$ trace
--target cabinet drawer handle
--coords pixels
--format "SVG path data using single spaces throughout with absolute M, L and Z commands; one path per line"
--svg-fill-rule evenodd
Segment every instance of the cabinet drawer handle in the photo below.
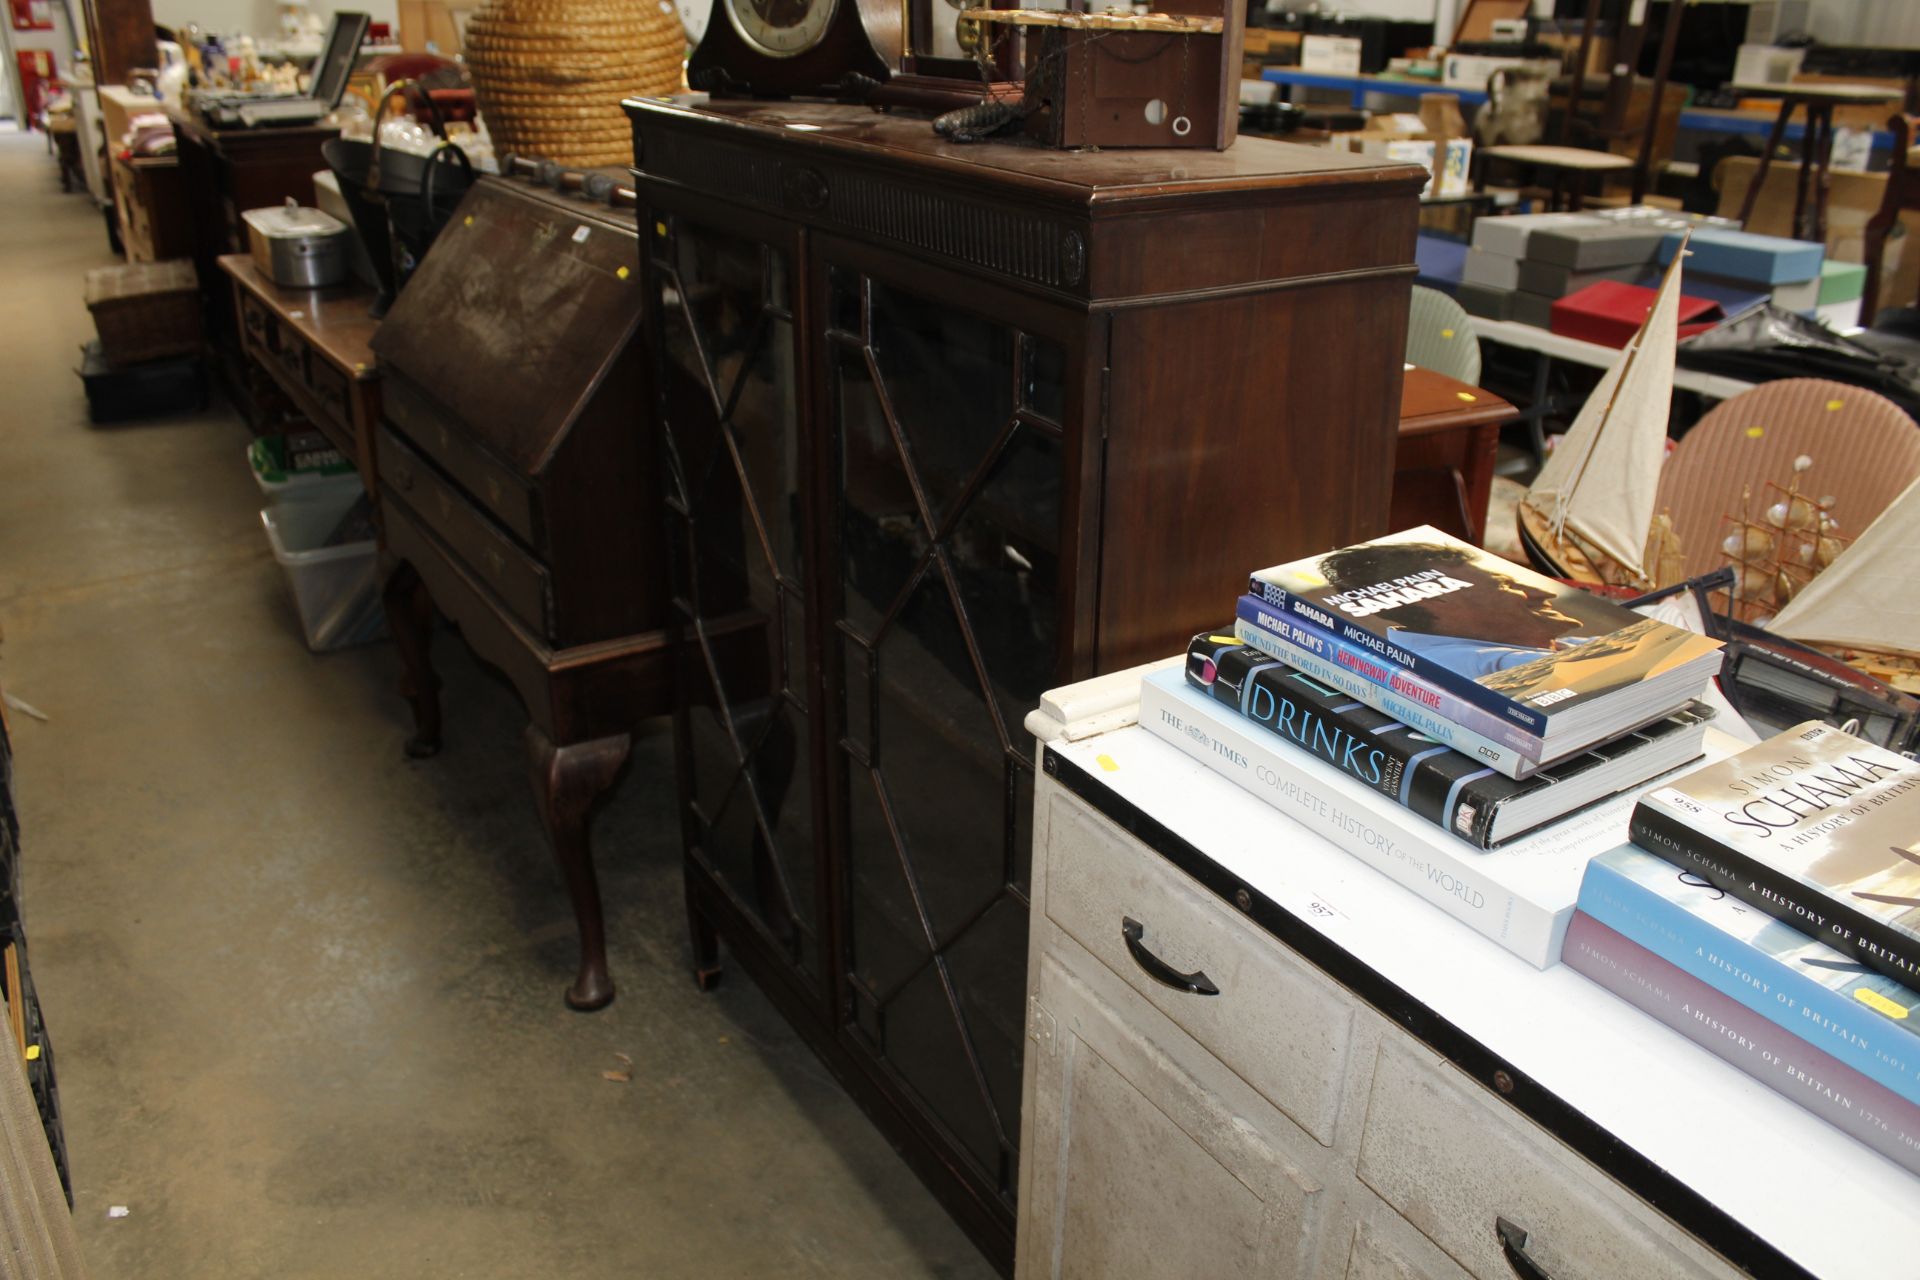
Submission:
M 1519 1280 L 1552 1280 L 1547 1272 L 1527 1254 L 1526 1249 L 1530 1234 L 1523 1228 L 1503 1217 L 1496 1217 L 1496 1231 L 1503 1254 L 1510 1268 Z
M 1218 988 L 1202 970 L 1186 974 L 1180 973 L 1147 949 L 1142 940 L 1144 930 L 1141 923 L 1129 917 L 1122 917 L 1122 934 L 1131 955 L 1138 966 L 1150 977 L 1166 986 L 1188 993 L 1209 996 L 1220 994 Z

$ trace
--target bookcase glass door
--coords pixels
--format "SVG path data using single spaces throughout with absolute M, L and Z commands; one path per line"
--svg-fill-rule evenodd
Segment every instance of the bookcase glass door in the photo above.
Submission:
M 661 406 L 674 607 L 689 642 L 682 646 L 680 734 L 690 850 L 810 984 L 818 987 L 821 960 L 811 747 L 815 694 L 810 687 L 803 555 L 806 506 L 795 351 L 791 252 L 657 210 L 649 246 L 658 284 L 664 366 Z
M 841 728 L 833 786 L 842 810 L 850 1035 L 946 1127 L 1011 1203 L 1017 1160 L 1034 760 L 1023 718 L 1059 674 L 1066 356 L 1062 345 L 845 266 L 827 265 L 827 342 L 836 552 L 835 669 Z

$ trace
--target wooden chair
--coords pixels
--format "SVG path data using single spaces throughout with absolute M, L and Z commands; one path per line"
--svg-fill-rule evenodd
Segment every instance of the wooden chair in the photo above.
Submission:
M 1887 122 L 1893 141 L 1891 166 L 1887 174 L 1884 197 L 1879 208 L 1865 224 L 1863 258 L 1867 270 L 1859 320 L 1862 326 L 1871 326 L 1878 309 L 1885 241 L 1905 209 L 1920 209 L 1920 155 L 1915 154 L 1915 144 L 1920 138 L 1920 118 L 1897 113 Z
M 1796 458 L 1804 454 L 1814 461 L 1804 487 L 1816 496 L 1834 495 L 1841 534 L 1850 536 L 1864 530 L 1920 473 L 1920 430 L 1906 413 L 1886 398 L 1858 387 L 1821 379 L 1784 379 L 1763 384 L 1715 407 L 1680 441 L 1663 466 L 1654 511 L 1670 514 L 1689 578 L 1722 566 L 1723 517 L 1739 513 L 1743 490 L 1751 490 L 1750 512 L 1757 518 L 1766 506 L 1766 483 L 1787 484 Z
M 1482 360 L 1478 338 L 1471 318 L 1454 299 L 1435 289 L 1417 285 L 1413 287 L 1405 355 L 1406 363 L 1437 371 L 1465 383 L 1477 385 L 1480 379 Z

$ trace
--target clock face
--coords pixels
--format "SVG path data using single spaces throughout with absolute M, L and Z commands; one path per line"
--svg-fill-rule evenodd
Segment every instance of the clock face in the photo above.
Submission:
M 663 10 L 670 13 L 676 12 L 685 32 L 689 45 L 697 46 L 704 35 L 711 9 L 710 0 L 662 0 Z
M 754 49 L 771 57 L 792 57 L 815 47 L 826 33 L 839 0 L 721 0 L 728 19 L 739 35 Z

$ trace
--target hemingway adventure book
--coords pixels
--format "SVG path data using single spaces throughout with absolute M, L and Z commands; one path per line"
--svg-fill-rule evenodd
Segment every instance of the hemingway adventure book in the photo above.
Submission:
M 1920 986 L 1920 764 L 1819 722 L 1808 722 L 1645 794 L 1633 813 L 1632 838 L 1637 843 L 1808 934 L 1911 986 Z
M 1397 804 L 1479 848 L 1492 847 L 1630 785 L 1643 781 L 1697 755 L 1707 717 L 1689 709 L 1519 781 L 1383 712 L 1323 684 L 1230 634 L 1200 633 L 1189 642 L 1185 672 L 1189 683 L 1300 749 L 1310 753 Z
M 1425 526 L 1254 572 L 1249 591 L 1459 695 L 1550 739 L 1599 722 L 1638 723 L 1688 701 L 1718 669 L 1720 642 L 1637 614 L 1584 590 L 1554 581 L 1430 527 Z

